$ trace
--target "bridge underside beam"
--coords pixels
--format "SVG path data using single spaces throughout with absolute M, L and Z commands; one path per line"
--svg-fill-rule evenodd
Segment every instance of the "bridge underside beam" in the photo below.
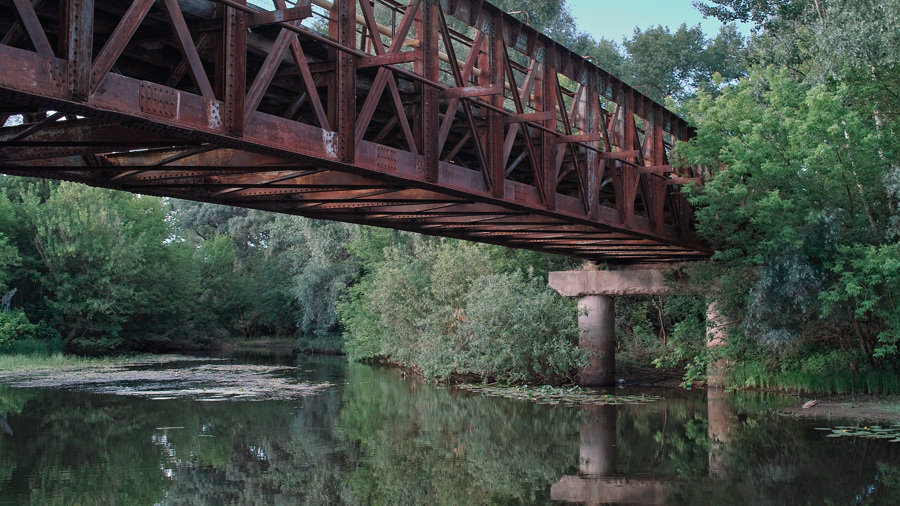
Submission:
M 689 138 L 691 129 L 678 117 L 585 60 L 490 5 L 477 0 L 339 1 L 290 4 L 275 0 L 273 12 L 240 1 L 184 0 L 118 2 L 111 0 L 44 0 L 32 3 L 0 0 L 0 168 L 4 173 L 78 181 L 97 186 L 407 230 L 623 264 L 670 262 L 706 258 L 710 253 L 693 234 L 691 209 L 678 188 L 699 175 L 690 168 L 671 168 L 667 156 L 675 141 Z

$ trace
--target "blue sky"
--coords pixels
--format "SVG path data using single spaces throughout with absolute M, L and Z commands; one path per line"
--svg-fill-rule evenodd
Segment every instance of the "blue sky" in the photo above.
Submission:
M 621 43 L 623 37 L 632 35 L 636 25 L 642 29 L 658 25 L 668 26 L 674 31 L 683 23 L 693 26 L 700 23 L 707 36 L 715 35 L 722 23 L 713 18 L 705 19 L 691 4 L 692 0 L 567 0 L 566 4 L 575 18 L 579 30 L 589 33 L 597 39 L 602 37 Z M 748 34 L 749 26 L 741 31 Z

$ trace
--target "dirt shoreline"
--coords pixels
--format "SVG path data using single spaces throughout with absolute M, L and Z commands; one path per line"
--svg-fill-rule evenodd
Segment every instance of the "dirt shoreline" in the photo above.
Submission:
M 874 422 L 900 425 L 900 395 L 889 396 L 864 394 L 848 395 L 835 395 L 799 393 L 781 390 L 759 389 L 749 389 L 749 391 L 764 392 L 797 397 L 796 406 L 782 409 L 779 413 L 783 415 L 800 418 L 864 422 Z M 638 367 L 624 372 L 618 377 L 624 378 L 627 386 L 648 386 L 674 388 L 681 387 L 682 373 L 678 371 L 668 371 Z M 811 401 L 815 401 L 813 407 L 802 407 Z
M 684 372 L 676 370 L 664 370 L 653 368 L 630 368 L 617 374 L 617 379 L 624 380 L 624 384 L 628 386 L 640 386 L 653 387 L 676 388 L 682 386 Z
M 782 413 L 791 417 L 878 422 L 889 422 L 900 425 L 900 396 L 849 395 L 833 396 L 811 396 L 807 395 L 798 398 L 798 407 L 784 409 Z M 805 408 L 801 407 L 806 403 L 811 401 L 816 401 L 815 405 Z

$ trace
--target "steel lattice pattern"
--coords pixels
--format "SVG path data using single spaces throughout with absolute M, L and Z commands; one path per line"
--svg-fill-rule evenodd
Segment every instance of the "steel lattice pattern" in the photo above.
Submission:
M 77 181 L 97 186 L 400 229 L 625 264 L 703 259 L 711 254 L 694 235 L 692 210 L 680 186 L 700 179 L 699 169 L 672 167 L 667 156 L 675 141 L 689 139 L 692 132 L 683 120 L 598 67 L 486 2 L 474 0 L 256 0 L 250 2 L 230 0 L 0 0 L 0 139 L 0 172 Z

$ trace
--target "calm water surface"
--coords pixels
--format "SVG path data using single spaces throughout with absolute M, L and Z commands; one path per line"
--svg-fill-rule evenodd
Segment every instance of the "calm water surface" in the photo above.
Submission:
M 748 504 L 900 504 L 900 445 L 878 440 L 826 437 L 814 428 L 826 422 L 799 421 L 774 414 L 785 398 L 729 395 L 707 397 L 706 392 L 654 391 L 665 399 L 648 405 L 571 408 L 479 396 L 402 377 L 397 371 L 350 364 L 339 358 L 244 355 L 236 360 L 253 363 L 291 363 L 297 380 L 334 385 L 302 400 L 202 402 L 187 399 L 155 400 L 52 389 L 0 388 L 0 500 L 0 504 L 148 504 L 472 504 L 499 503 Z

